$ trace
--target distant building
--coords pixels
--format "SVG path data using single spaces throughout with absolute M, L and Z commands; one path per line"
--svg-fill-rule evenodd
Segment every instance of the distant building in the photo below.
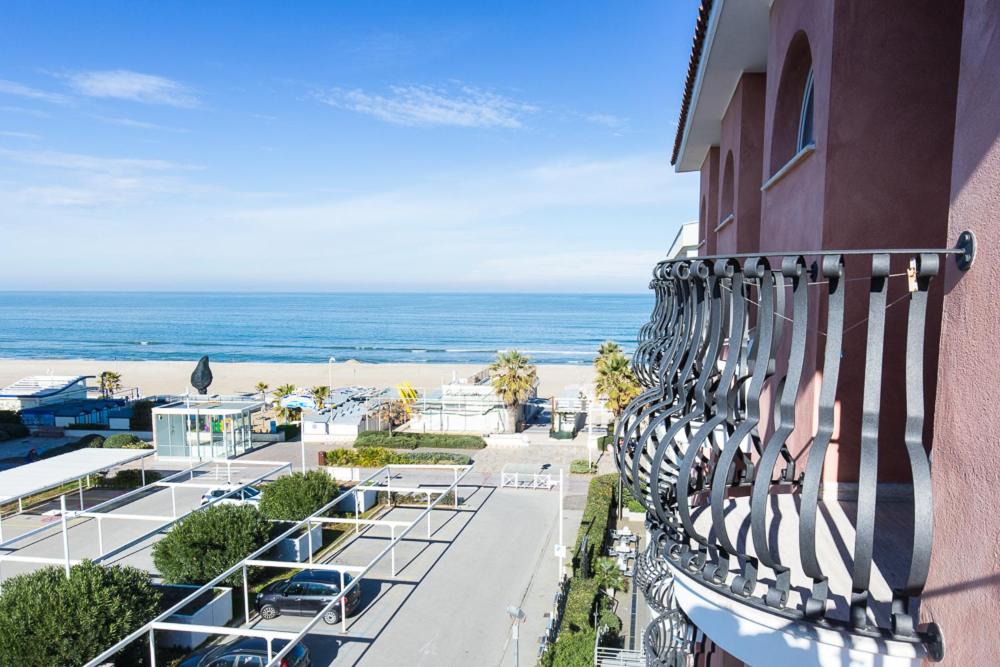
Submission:
M 551 436 L 558 439 L 570 439 L 589 425 L 601 429 L 614 422 L 614 416 L 606 407 L 603 401 L 596 396 L 596 389 L 594 383 L 568 385 L 559 396 L 553 398 L 551 404 Z
M 47 404 L 86 399 L 88 394 L 87 380 L 94 376 L 59 376 L 48 375 L 26 377 L 0 390 L 0 410 L 20 411 L 29 408 L 33 408 Z
M 682 224 L 667 254 L 667 259 L 674 259 L 698 256 L 700 249 L 704 246 L 704 242 L 699 240 L 699 227 L 697 221 Z
M 514 431 L 513 424 L 508 428 L 510 417 L 506 405 L 497 395 L 490 382 L 488 371 L 484 370 L 475 375 L 443 384 L 440 388 L 420 397 L 414 404 L 409 430 L 419 432 L 446 432 L 500 433 Z M 537 397 L 537 385 L 530 394 L 529 400 Z M 514 417 L 519 421 L 523 419 L 523 405 L 519 414 Z
M 205 460 L 234 457 L 244 453 L 252 448 L 252 427 L 254 416 L 264 410 L 264 402 L 243 396 L 197 396 L 190 396 L 152 409 L 154 442 L 159 457 Z
M 131 415 L 131 408 L 125 401 L 118 399 L 89 399 L 85 398 L 48 404 L 21 410 L 21 417 L 24 424 L 30 428 L 51 427 L 66 427 L 76 425 L 91 425 L 96 429 L 111 428 L 112 414 L 121 415 L 125 410 L 128 414 L 123 427 L 117 420 L 118 427 L 129 429 L 128 419 Z
M 386 429 L 388 424 L 382 424 L 377 414 L 380 406 L 389 400 L 398 399 L 398 393 L 385 389 L 348 387 L 337 389 L 324 401 L 325 405 L 322 410 L 304 410 L 302 418 L 302 437 L 305 442 L 321 442 L 352 439 L 364 431 Z

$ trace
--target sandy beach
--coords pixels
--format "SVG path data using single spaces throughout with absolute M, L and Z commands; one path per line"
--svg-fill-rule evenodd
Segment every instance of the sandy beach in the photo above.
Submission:
M 349 361 L 335 364 L 285 363 L 211 363 L 214 379 L 211 389 L 214 393 L 252 392 L 257 382 L 264 382 L 273 387 L 287 382 L 302 388 L 325 384 L 332 380 L 333 386 L 357 385 L 387 387 L 409 381 L 414 387 L 432 389 L 455 376 L 460 378 L 471 375 L 481 369 L 481 365 L 402 363 L 373 364 Z M 121 374 L 124 387 L 137 387 L 142 394 L 181 394 L 190 387 L 190 375 L 197 361 L 125 361 L 0 359 L 0 388 L 26 376 L 50 374 L 59 375 L 95 375 L 110 370 Z M 539 397 L 557 396 L 567 385 L 591 381 L 593 377 L 592 365 L 538 365 Z

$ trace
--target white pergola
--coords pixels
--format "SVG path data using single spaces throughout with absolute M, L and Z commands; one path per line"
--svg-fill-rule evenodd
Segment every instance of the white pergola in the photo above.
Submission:
M 155 631 L 179 631 L 263 638 L 268 648 L 268 667 L 275 667 L 290 652 L 335 605 L 341 605 L 340 619 L 342 632 L 347 633 L 346 597 L 383 557 L 390 556 L 392 577 L 396 576 L 395 547 L 426 519 L 427 540 L 431 539 L 430 514 L 450 493 L 454 492 L 454 510 L 460 509 L 459 484 L 471 471 L 473 466 L 439 465 L 388 465 L 375 471 L 352 488 L 342 493 L 308 517 L 298 522 L 244 559 L 194 591 L 158 616 L 88 662 L 83 667 L 99 667 L 131 643 L 145 634 L 149 637 L 151 666 L 156 667 Z M 243 579 L 245 622 L 251 619 L 247 575 L 247 567 L 264 567 L 288 569 L 313 569 L 339 572 L 341 581 L 340 592 L 297 633 L 245 627 L 235 628 L 223 626 L 174 623 L 168 620 L 180 609 L 233 574 L 242 572 Z M 310 542 L 308 562 L 266 560 L 261 557 L 284 539 L 305 528 L 310 540 L 314 524 L 354 524 L 356 533 L 364 526 L 384 526 L 390 529 L 390 543 L 365 565 L 315 563 Z M 428 503 L 418 516 L 409 521 L 378 519 L 328 517 L 322 515 L 336 507 L 345 499 L 365 491 L 428 494 Z M 422 470 L 448 470 L 454 474 L 448 486 L 391 486 L 392 470 Z M 274 639 L 287 640 L 287 644 L 278 651 L 273 650 Z M 349 573 L 353 575 L 352 581 L 347 584 L 344 576 Z
M 23 512 L 23 499 L 77 481 L 79 485 L 80 508 L 83 509 L 83 481 L 86 477 L 137 461 L 142 463 L 142 480 L 145 484 L 145 458 L 155 455 L 155 450 L 85 448 L 1 471 L 0 472 L 0 506 L 18 501 L 17 513 Z M 0 547 L 4 545 L 3 518 L 0 512 Z
M 63 565 L 68 577 L 72 565 L 79 564 L 81 559 L 72 559 L 68 521 L 77 518 L 89 518 L 96 521 L 98 536 L 98 557 L 91 560 L 96 563 L 102 563 L 166 530 L 189 515 L 216 504 L 249 486 L 287 471 L 291 473 L 291 464 L 285 462 L 223 459 L 203 462 L 100 503 L 87 510 L 69 511 L 66 507 L 66 495 L 60 495 L 61 510 L 59 526 L 62 532 L 63 558 L 25 555 L 10 552 L 15 551 L 17 543 L 55 530 L 56 524 L 47 524 L 0 542 L 0 565 L 7 562 Z M 172 515 L 154 515 L 116 512 L 111 509 L 132 498 L 158 487 L 171 488 Z M 150 522 L 158 525 L 125 543 L 105 552 L 102 527 L 105 520 Z M 216 488 L 224 478 L 231 488 L 224 494 L 188 511 L 177 514 L 175 487 Z M 248 479 L 232 483 L 233 466 L 256 466 L 255 473 L 263 467 L 263 472 Z M 213 464 L 215 482 L 196 481 L 195 473 L 211 473 Z M 119 450 L 93 449 L 88 451 L 112 453 Z M 142 456 L 153 455 L 153 451 L 143 451 Z

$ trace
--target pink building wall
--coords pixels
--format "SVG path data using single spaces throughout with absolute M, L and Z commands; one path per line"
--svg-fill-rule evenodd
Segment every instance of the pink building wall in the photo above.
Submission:
M 1000 356 L 997 352 L 1000 270 L 997 217 L 1000 212 L 1000 20 L 1000 5 L 992 0 L 966 0 L 953 153 L 947 238 L 954 241 L 964 229 L 976 232 L 979 252 L 972 270 L 962 273 L 951 260 L 946 262 L 942 280 L 944 291 L 933 449 L 934 537 L 930 578 L 922 598 L 921 615 L 924 621 L 935 621 L 944 628 L 947 647 L 946 665 L 1000 665 L 1000 644 L 997 639 L 1000 610 L 1000 513 L 997 509 L 1000 489 L 1000 414 L 997 402 L 1000 391 Z

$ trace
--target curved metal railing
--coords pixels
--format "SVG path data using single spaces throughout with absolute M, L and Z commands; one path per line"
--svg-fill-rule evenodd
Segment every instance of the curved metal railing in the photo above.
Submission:
M 624 483 L 644 506 L 657 539 L 635 577 L 657 615 L 644 637 L 648 655 L 663 656 L 661 664 L 674 664 L 686 623 L 672 601 L 672 582 L 666 562 L 687 576 L 696 577 L 730 598 L 782 616 L 875 637 L 922 644 L 933 659 L 942 655 L 940 633 L 935 626 L 916 628 L 917 604 L 929 571 L 932 519 L 929 444 L 924 441 L 924 365 L 929 292 L 944 255 L 955 254 L 969 266 L 968 250 L 826 251 L 684 258 L 659 262 L 650 285 L 657 299 L 649 321 L 640 328 L 632 366 L 644 389 L 619 419 L 615 432 L 616 462 Z M 893 584 L 889 614 L 873 614 L 871 589 L 879 457 L 890 451 L 880 421 L 883 383 L 905 383 L 905 425 L 903 441 L 913 499 L 907 573 Z M 830 590 L 830 577 L 817 554 L 817 520 L 824 465 L 835 431 L 852 428 L 838 421 L 837 405 L 848 391 L 861 406 L 860 430 L 838 436 L 857 439 L 859 451 L 854 545 L 848 559 L 850 590 Z M 781 556 L 774 522 L 788 520 L 769 510 L 775 493 L 797 494 L 798 559 Z M 864 379 L 859 387 L 839 383 L 846 336 L 865 334 L 864 357 L 849 360 Z M 803 374 L 814 367 L 819 383 L 816 419 L 804 421 Z M 725 518 L 736 496 L 749 498 L 749 529 L 736 536 Z M 904 341 L 885 340 L 887 310 L 907 309 Z M 813 583 L 791 602 L 793 573 Z M 832 595 L 846 602 L 847 618 L 830 615 Z M 809 451 L 805 468 L 799 474 L 792 450 Z M 867 286 L 867 307 L 852 304 L 865 296 L 852 282 Z M 846 317 L 866 311 L 867 315 L 845 326 Z

